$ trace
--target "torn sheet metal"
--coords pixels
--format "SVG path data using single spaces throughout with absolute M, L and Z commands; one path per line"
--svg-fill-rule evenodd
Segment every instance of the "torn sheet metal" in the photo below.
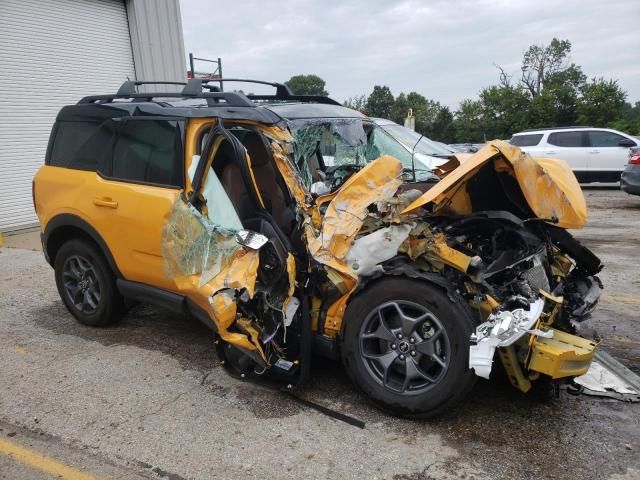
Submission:
M 539 299 L 529 305 L 529 310 L 519 309 L 511 311 L 503 311 L 490 315 L 486 322 L 480 324 L 472 335 L 469 356 L 469 368 L 474 369 L 477 376 L 489 379 L 496 347 L 506 347 L 512 345 L 523 336 L 528 333 L 552 335 L 553 329 L 546 332 L 532 331 L 531 329 L 542 314 L 544 306 L 544 299 Z
M 293 138 L 288 130 L 274 126 L 269 127 L 263 126 L 258 126 L 258 128 L 265 136 L 270 143 L 271 148 L 274 161 L 279 172 L 282 176 L 291 194 L 295 199 L 299 207 L 306 211 L 310 210 L 311 200 L 298 169 L 292 164 L 291 157 L 294 147 Z
M 435 213 L 446 206 L 448 213 L 467 214 L 474 211 L 466 186 L 483 165 L 493 161 L 495 170 L 499 172 L 506 172 L 515 177 L 529 206 L 538 218 L 554 221 L 555 225 L 565 228 L 580 228 L 586 223 L 587 215 L 586 201 L 575 176 L 566 162 L 556 159 L 534 158 L 522 152 L 519 148 L 502 141 L 494 140 L 484 147 L 445 176 L 441 181 L 406 208 L 404 213 L 411 212 L 430 203 L 435 203 Z
M 377 271 L 382 271 L 382 267 L 379 264 L 396 256 L 400 246 L 406 239 L 414 225 L 412 224 L 406 224 L 402 225 L 394 225 L 374 231 L 374 232 L 359 238 L 354 242 L 346 257 L 349 266 L 361 277 L 365 277 L 369 276 Z
M 333 259 L 344 259 L 363 223 L 368 214 L 368 207 L 375 202 L 391 198 L 402 183 L 401 176 L 403 167 L 400 161 L 390 156 L 383 156 L 372 162 L 350 177 L 342 186 L 335 197 L 331 201 L 324 215 L 321 232 L 313 238 L 308 239 L 310 253 L 321 263 L 329 265 Z
M 384 156 L 375 160 L 350 177 L 342 186 L 330 202 L 323 217 L 320 231 L 316 230 L 311 223 L 307 222 L 305 231 L 309 250 L 314 259 L 334 271 L 328 271 L 329 277 L 343 294 L 340 298 L 328 308 L 325 325 L 326 333 L 335 335 L 339 333 L 343 317 L 349 297 L 356 287 L 358 276 L 347 263 L 345 258 L 350 249 L 368 214 L 368 208 L 375 202 L 391 198 L 401 184 L 402 164 L 392 156 Z
M 574 382 L 593 392 L 605 392 L 612 391 L 621 394 L 636 395 L 637 397 L 640 393 L 637 391 L 626 382 L 595 359 L 586 374 L 575 378 Z

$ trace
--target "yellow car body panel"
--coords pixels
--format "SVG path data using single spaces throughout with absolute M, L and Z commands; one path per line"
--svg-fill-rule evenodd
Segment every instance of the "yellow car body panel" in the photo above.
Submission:
M 37 173 L 35 179 L 36 208 L 42 232 L 46 229 L 48 222 L 57 215 L 70 214 L 81 218 L 97 231 L 108 246 L 118 269 L 129 280 L 152 285 L 165 289 L 176 291 L 175 282 L 164 274 L 164 262 L 161 253 L 161 240 L 164 224 L 179 192 L 177 189 L 118 181 L 104 178 L 95 172 L 44 165 Z
M 445 174 L 442 180 L 407 207 L 403 213 L 409 213 L 430 203 L 434 203 L 436 212 L 441 210 L 458 214 L 470 214 L 473 210 L 466 188 L 467 183 L 486 163 L 495 160 L 495 171 L 505 171 L 516 178 L 529 206 L 538 218 L 547 220 L 563 228 L 580 228 L 586 223 L 587 217 L 586 201 L 575 176 L 566 162 L 556 159 L 530 157 L 518 148 L 502 141 L 495 140 L 491 142 L 451 171 Z
M 597 347 L 599 343 L 554 329 L 552 338 L 546 338 L 537 336 L 534 340 L 528 368 L 533 371 L 545 374 L 554 379 L 579 376 L 585 374 L 589 368 Z

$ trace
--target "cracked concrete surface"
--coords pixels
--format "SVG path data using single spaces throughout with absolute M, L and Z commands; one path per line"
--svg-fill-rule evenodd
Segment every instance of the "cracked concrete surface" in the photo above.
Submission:
M 313 382 L 301 393 L 303 397 L 366 421 L 364 430 L 333 420 L 274 391 L 230 378 L 216 362 L 209 332 L 195 320 L 176 316 L 153 307 L 138 305 L 116 326 L 100 329 L 78 325 L 63 307 L 55 288 L 52 271 L 39 252 L 15 249 L 0 250 L 0 436 L 16 430 L 15 441 L 27 441 L 105 478 L 207 479 L 212 478 L 391 478 L 395 479 L 488 478 L 637 478 L 640 471 L 640 407 L 611 400 L 563 395 L 556 401 L 543 388 L 525 397 L 514 390 L 500 376 L 478 383 L 469 400 L 460 409 L 436 420 L 419 422 L 393 418 L 376 411 L 350 384 L 339 363 L 315 364 Z M 592 212 L 589 226 L 579 234 L 608 264 L 603 276 L 607 293 L 593 323 L 605 335 L 604 344 L 622 361 L 638 372 L 638 318 L 640 270 L 628 268 L 635 263 L 638 243 L 634 234 L 640 226 L 640 199 L 611 190 L 589 190 L 587 196 Z M 0 470 L 8 478 L 27 478 L 15 463 L 0 454 Z M 607 241 L 613 223 L 626 226 L 615 233 L 616 244 Z

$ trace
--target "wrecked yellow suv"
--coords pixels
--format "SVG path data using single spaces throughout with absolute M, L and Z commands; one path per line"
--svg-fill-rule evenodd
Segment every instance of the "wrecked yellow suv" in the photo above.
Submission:
M 247 95 L 225 91 L 195 79 L 179 93 L 137 92 L 138 82 L 126 82 L 116 95 L 91 96 L 61 110 L 54 126 L 45 163 L 34 179 L 34 197 L 46 259 L 54 267 L 58 291 L 68 310 L 83 324 L 108 325 L 122 314 L 127 299 L 153 303 L 198 318 L 213 330 L 217 352 L 228 371 L 237 377 L 263 379 L 293 390 L 308 378 L 312 353 L 341 359 L 352 380 L 383 409 L 399 415 L 434 416 L 450 408 L 466 396 L 478 375 L 488 379 L 497 355 L 513 385 L 525 393 L 537 379 L 570 379 L 587 371 L 597 345 L 574 334 L 575 325 L 589 316 L 599 298 L 601 261 L 566 232 L 586 222 L 586 203 L 571 169 L 562 161 L 531 157 L 505 142 L 493 141 L 467 159 L 444 158 L 439 167 L 425 168 L 403 147 L 368 118 L 325 97 L 296 96 L 278 83 L 275 95 Z

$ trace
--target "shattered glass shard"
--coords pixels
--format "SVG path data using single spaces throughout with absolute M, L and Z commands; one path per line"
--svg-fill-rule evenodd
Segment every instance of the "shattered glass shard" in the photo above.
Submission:
M 201 274 L 199 285 L 204 285 L 218 274 L 222 268 L 238 250 L 242 248 L 234 239 L 236 231 L 223 228 L 212 222 L 191 205 L 184 202 L 181 197 L 178 197 L 163 230 L 161 245 L 161 250 L 164 260 L 165 273 L 169 278 Z

